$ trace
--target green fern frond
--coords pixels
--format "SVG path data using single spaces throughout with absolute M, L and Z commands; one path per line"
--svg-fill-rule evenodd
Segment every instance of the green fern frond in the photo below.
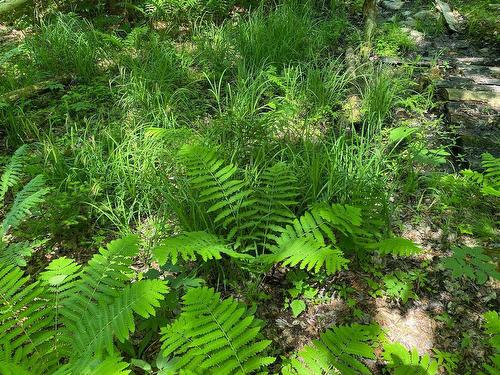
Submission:
M 198 255 L 205 262 L 212 259 L 221 259 L 223 254 L 233 258 L 250 257 L 247 255 L 243 255 L 236 252 L 227 245 L 218 236 L 204 232 L 189 232 L 163 241 L 162 244 L 152 250 L 153 256 L 162 266 L 168 261 L 175 265 L 181 257 L 185 261 L 194 261 Z
M 361 210 L 352 206 L 335 204 L 331 206 L 322 205 L 312 209 L 299 218 L 295 219 L 292 224 L 285 227 L 279 237 L 269 236 L 275 241 L 268 247 L 273 254 L 260 257 L 266 262 L 279 262 L 284 261 L 284 265 L 299 266 L 300 268 L 319 272 L 320 268 L 324 266 L 328 274 L 336 272 L 343 268 L 347 268 L 348 260 L 344 258 L 342 250 L 337 245 L 338 239 L 351 238 L 361 232 Z
M 482 161 L 481 165 L 484 170 L 484 176 L 482 192 L 486 195 L 492 195 L 490 196 L 500 197 L 500 158 L 496 158 L 487 152 L 482 155 Z
M 119 295 L 119 291 L 123 289 L 128 283 L 133 274 L 130 268 L 132 261 L 132 257 L 137 254 L 139 248 L 137 236 L 128 236 L 111 242 L 107 244 L 106 248 L 100 248 L 98 253 L 94 255 L 80 274 L 78 278 L 72 281 L 70 287 L 62 293 L 68 296 L 66 303 L 72 307 L 61 311 L 68 334 L 68 338 L 71 339 L 72 333 L 76 332 L 75 326 L 92 305 L 99 303 L 110 304 Z
M 1 265 L 0 270 L 0 345 L 1 351 L 13 358 L 22 358 L 27 367 L 34 373 L 40 373 L 44 369 L 54 365 L 60 359 L 52 352 L 52 339 L 54 335 L 53 326 L 54 316 L 52 310 L 47 308 L 47 302 L 44 298 L 45 290 L 38 282 L 29 283 L 29 277 L 24 275 L 21 269 L 12 265 Z
M 73 337 L 74 342 L 73 351 L 80 357 L 86 358 L 95 353 L 99 355 L 105 352 L 110 354 L 114 353 L 113 340 L 115 337 L 122 343 L 128 338 L 130 333 L 135 331 L 134 313 L 144 318 L 155 315 L 155 307 L 158 307 L 168 290 L 164 282 L 160 280 L 143 280 L 132 284 L 123 289 L 111 304 L 100 303 L 89 306 L 88 310 L 81 317 L 76 326 L 78 334 Z
M 45 185 L 45 181 L 42 175 L 38 175 L 25 185 L 21 191 L 17 193 L 13 204 L 10 210 L 6 215 L 2 223 L 1 231 L 5 234 L 10 227 L 16 227 L 19 223 L 30 215 L 30 210 L 43 202 L 43 198 L 49 191 L 49 189 L 44 187 Z
M 0 178 L 0 202 L 2 202 L 9 188 L 14 186 L 19 183 L 22 174 L 22 170 L 26 157 L 27 145 L 23 145 L 17 149 L 11 158 L 8 164 L 4 170 Z
M 172 362 L 176 372 L 185 371 L 195 374 L 250 374 L 274 362 L 274 358 L 260 355 L 272 343 L 267 340 L 259 340 L 260 325 L 256 323 L 255 318 L 247 313 L 245 308 L 232 298 L 221 301 L 220 294 L 209 288 L 198 288 L 189 290 L 183 298 L 183 310 L 178 320 L 171 325 L 162 329 L 162 350 L 164 356 L 175 358 Z
M 381 331 L 379 327 L 375 325 L 364 325 L 354 324 L 351 326 L 339 326 L 331 328 L 321 335 L 319 340 L 315 340 L 311 345 L 307 346 L 294 357 L 290 359 L 290 364 L 281 371 L 285 375 L 318 375 L 338 373 L 345 375 L 371 374 L 371 371 L 361 362 L 360 358 L 375 359 L 374 349 L 377 345 Z
M 118 357 L 110 357 L 101 362 L 98 366 L 92 369 L 88 369 L 84 370 L 83 375 L 127 375 L 132 372 L 128 369 L 129 365 L 128 363 L 122 361 L 122 358 Z
M 500 352 L 500 317 L 497 311 L 489 311 L 484 314 L 484 320 L 483 327 L 485 328 L 485 332 L 491 336 L 489 340 L 489 344 L 496 350 Z
M 27 265 L 26 258 L 30 257 L 35 247 L 40 245 L 43 241 L 35 241 L 31 242 L 27 241 L 20 242 L 7 244 L 0 242 L 0 263 L 7 265 L 16 265 L 22 267 Z
M 293 267 L 298 265 L 300 269 L 304 269 L 318 273 L 323 266 L 326 270 L 326 273 L 329 275 L 348 267 L 349 260 L 343 257 L 343 253 L 341 250 L 327 246 L 319 239 L 312 237 L 306 237 L 298 238 L 288 242 L 279 252 L 272 257 L 274 263 L 282 262 L 284 266 L 291 266 Z
M 33 374 L 22 366 L 11 362 L 4 361 L 0 361 L 0 374 L 5 375 L 31 375 Z
M 412 241 L 404 238 L 398 237 L 393 238 L 389 238 L 369 245 L 368 247 L 374 249 L 378 250 L 381 255 L 385 255 L 390 254 L 400 256 L 409 256 L 417 254 L 422 250 Z
M 252 192 L 246 181 L 233 178 L 238 168 L 232 164 L 224 165 L 224 161 L 217 158 L 214 151 L 199 145 L 186 145 L 180 150 L 179 155 L 186 167 L 186 172 L 190 180 L 190 184 L 194 190 L 198 191 L 200 203 L 207 203 L 210 205 L 207 212 L 215 214 L 214 222 L 221 224 L 225 229 L 230 225 L 233 229 L 229 237 L 233 237 L 237 230 L 240 221 L 244 220 L 246 215 L 239 213 L 243 208 L 248 207 L 255 203 L 254 199 L 250 199 Z
M 489 357 L 489 363 L 485 363 L 483 366 L 483 370 L 484 370 L 486 374 L 493 375 L 500 373 L 500 317 L 497 311 L 489 311 L 484 314 L 484 319 L 483 326 L 486 333 L 490 336 L 488 342 L 495 352 L 496 353 Z M 483 371 L 479 374 L 484 375 Z
M 401 343 L 388 343 L 384 345 L 384 358 L 387 362 L 388 366 L 392 369 L 394 375 L 436 375 L 438 372 L 438 363 L 427 354 L 420 356 L 415 348 L 409 352 Z
M 283 227 L 292 223 L 295 216 L 291 209 L 297 205 L 298 187 L 296 178 L 292 173 L 289 167 L 284 163 L 277 163 L 264 171 L 258 180 L 258 184 L 256 188 L 255 202 L 252 208 L 255 209 L 255 217 L 248 227 L 250 227 L 249 234 L 239 240 L 251 240 L 256 242 L 258 246 L 265 248 L 267 244 L 270 235 L 275 236 L 281 232 Z

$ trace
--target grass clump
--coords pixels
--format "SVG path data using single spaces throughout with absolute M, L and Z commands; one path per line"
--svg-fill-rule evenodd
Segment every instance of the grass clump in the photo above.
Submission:
M 52 75 L 56 75 L 67 74 L 72 75 L 84 81 L 90 81 L 102 71 L 99 65 L 99 60 L 103 57 L 97 37 L 91 24 L 84 20 L 73 15 L 64 15 L 60 14 L 50 21 L 44 21 L 40 28 L 40 32 L 31 37 L 26 41 L 29 52 L 34 65 L 43 72 Z

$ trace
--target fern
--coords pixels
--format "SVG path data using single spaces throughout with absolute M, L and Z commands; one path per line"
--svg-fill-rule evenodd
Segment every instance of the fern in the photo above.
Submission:
M 420 252 L 420 248 L 411 241 L 407 239 L 399 237 L 396 237 L 383 240 L 379 242 L 369 245 L 370 248 L 377 249 L 380 254 L 383 255 L 391 254 L 399 256 L 408 256 L 416 254 Z
M 348 266 L 349 261 L 343 257 L 343 253 L 341 250 L 327 246 L 319 240 L 313 237 L 296 238 L 288 243 L 272 258 L 274 263 L 282 262 L 284 266 L 289 265 L 293 267 L 299 265 L 299 269 L 304 269 L 318 273 L 323 266 L 326 270 L 326 274 L 330 275 Z
M 259 340 L 260 327 L 253 316 L 248 314 L 245 308 L 232 298 L 221 301 L 220 294 L 209 288 L 196 288 L 187 292 L 183 299 L 183 305 L 182 312 L 177 321 L 162 330 L 162 351 L 164 356 L 174 359 L 171 363 L 175 371 L 198 374 L 250 374 L 274 362 L 274 358 L 260 355 L 271 343 L 267 340 Z
M 278 163 L 266 169 L 258 179 L 255 196 L 255 204 L 251 207 L 255 209 L 255 217 L 251 223 L 249 234 L 244 238 L 239 240 L 254 241 L 259 248 L 266 248 L 270 237 L 274 237 L 282 231 L 282 227 L 292 223 L 295 218 L 295 216 L 291 209 L 298 204 L 296 202 L 298 191 L 297 180 L 292 174 L 288 166 L 284 163 Z
M 486 196 L 500 197 L 500 158 L 496 158 L 487 152 L 482 155 L 482 160 L 481 165 L 484 171 L 482 173 L 468 169 L 461 172 L 465 177 L 480 185 L 481 185 L 481 192 Z
M 13 204 L 10 210 L 6 215 L 2 223 L 0 233 L 5 234 L 10 227 L 16 227 L 19 223 L 30 215 L 30 210 L 43 202 L 43 198 L 49 191 L 49 189 L 44 187 L 45 182 L 42 175 L 38 175 L 25 185 L 21 191 L 16 196 Z
M 275 239 L 275 244 L 268 246 L 274 255 L 262 257 L 274 263 L 284 261 L 284 265 L 297 265 L 301 268 L 318 272 L 324 266 L 328 275 L 347 267 L 348 261 L 343 255 L 342 250 L 337 246 L 338 238 L 354 234 L 361 223 L 360 209 L 335 204 L 331 206 L 319 206 L 309 211 L 282 230 L 282 234 Z
M 243 208 L 248 207 L 255 203 L 255 200 L 250 199 L 252 192 L 246 181 L 233 178 L 238 168 L 231 164 L 223 166 L 224 162 L 217 158 L 214 151 L 198 145 L 186 145 L 180 150 L 179 155 L 186 167 L 186 172 L 190 180 L 190 184 L 194 190 L 198 191 L 199 197 L 199 203 L 208 203 L 209 206 L 206 212 L 215 214 L 214 223 L 220 225 L 224 228 L 231 226 L 232 228 L 228 236 L 229 239 L 233 237 L 239 229 L 239 224 L 254 212 L 242 213 Z
M 418 353 L 416 349 L 414 349 L 409 352 L 404 346 L 399 343 L 389 343 L 384 345 L 384 359 L 387 361 L 388 367 L 392 369 L 392 375 L 436 375 L 438 372 L 438 365 L 437 361 L 431 359 L 428 354 L 421 356 Z
M 45 292 L 44 288 L 40 287 L 39 282 L 29 283 L 29 277 L 25 276 L 20 268 L 12 265 L 1 265 L 0 270 L 0 353 L 3 352 L 5 356 L 13 358 L 25 358 L 30 367 L 35 370 L 57 363 L 58 358 L 53 355 L 51 341 L 54 334 L 52 322 L 54 318 L 53 313 L 47 306 L 44 296 Z
M 485 369 L 486 374 L 493 375 L 497 375 L 500 371 L 500 318 L 498 312 L 494 311 L 489 311 L 484 314 L 484 321 L 483 326 L 486 332 L 489 336 L 488 343 L 493 349 L 495 353 L 489 357 L 490 363 L 485 363 L 483 366 L 484 371 Z
M 23 145 L 17 149 L 11 158 L 8 164 L 4 170 L 0 179 L 0 201 L 4 201 L 3 200 L 9 188 L 11 188 L 18 184 L 21 178 L 25 159 L 26 159 L 27 145 Z
M 205 262 L 212 259 L 221 259 L 223 254 L 227 255 L 234 258 L 250 257 L 246 255 L 239 254 L 226 245 L 222 239 L 215 235 L 204 232 L 189 232 L 173 238 L 170 238 L 162 242 L 163 243 L 152 250 L 153 255 L 160 265 L 164 264 L 168 261 L 175 265 L 181 257 L 184 261 L 195 260 L 198 255 Z
M 95 353 L 99 356 L 106 352 L 110 354 L 114 353 L 113 341 L 114 336 L 122 343 L 128 338 L 130 333 L 135 331 L 134 317 L 133 313 L 145 318 L 155 314 L 155 307 L 159 307 L 159 301 L 163 299 L 163 294 L 167 293 L 167 286 L 160 280 L 144 280 L 128 286 L 120 292 L 111 304 L 100 303 L 91 305 L 88 310 L 81 318 L 76 326 L 79 334 L 74 336 L 74 343 L 73 348 L 81 357 L 86 358 Z
M 483 194 L 498 197 L 500 197 L 500 158 L 496 158 L 488 153 L 484 153 L 486 154 L 482 154 L 482 167 L 484 170 L 484 177 L 483 186 L 482 190 Z
M 452 247 L 453 255 L 440 263 L 447 269 L 451 271 L 451 276 L 456 279 L 461 278 L 469 279 L 479 284 L 484 284 L 490 276 L 496 279 L 500 279 L 500 274 L 496 269 L 495 265 L 491 261 L 490 257 L 483 253 L 483 249 L 479 248 L 459 247 Z
M 44 241 L 35 241 L 31 242 L 27 241 L 22 241 L 24 242 L 19 242 L 7 244 L 0 241 L 0 262 L 6 265 L 16 265 L 22 267 L 27 265 L 26 259 L 30 257 L 32 253 L 34 248 L 41 245 Z
M 31 254 L 34 248 L 42 243 L 40 241 L 12 243 L 7 243 L 4 237 L 10 228 L 14 228 L 29 217 L 32 210 L 43 202 L 43 197 L 48 193 L 49 189 L 45 187 L 43 176 L 39 175 L 34 178 L 24 186 L 22 190 L 18 192 L 10 209 L 6 212 L 6 208 L 3 203 L 4 198 L 9 188 L 13 187 L 19 183 L 22 175 L 22 169 L 26 156 L 26 146 L 22 146 L 15 152 L 0 179 L 0 197 L 5 215 L 0 225 L 0 262 L 7 265 L 15 264 L 21 266 L 26 265 L 26 260 Z
M 89 374 L 128 373 L 127 365 L 114 357 L 114 338 L 124 342 L 135 329 L 134 314 L 146 318 L 154 314 L 168 288 L 161 280 L 143 280 L 130 284 L 131 273 L 128 268 L 138 249 L 137 237 L 131 236 L 109 243 L 106 249 L 101 249 L 83 269 L 72 260 L 65 257 L 53 260 L 35 283 L 29 283 L 29 277 L 25 277 L 20 269 L 12 265 L 1 265 L 0 270 L 0 367 L 7 363 L 21 364 L 32 374 L 42 374 L 57 370 L 56 374 Z
M 354 324 L 350 326 L 339 326 L 331 328 L 321 335 L 319 340 L 315 340 L 311 345 L 307 346 L 294 357 L 290 359 L 290 364 L 283 369 L 283 375 L 317 375 L 339 373 L 344 375 L 371 374 L 371 372 L 361 360 L 362 358 L 371 359 L 375 359 L 374 349 L 377 346 L 378 338 L 381 333 L 380 327 L 373 325 L 364 325 Z

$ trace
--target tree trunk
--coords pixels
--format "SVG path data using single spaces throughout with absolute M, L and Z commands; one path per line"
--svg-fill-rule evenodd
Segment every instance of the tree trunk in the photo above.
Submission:
M 365 25 L 365 34 L 367 41 L 370 41 L 373 35 L 374 31 L 376 27 L 377 9 L 376 0 L 365 0 L 363 7 L 363 14 Z

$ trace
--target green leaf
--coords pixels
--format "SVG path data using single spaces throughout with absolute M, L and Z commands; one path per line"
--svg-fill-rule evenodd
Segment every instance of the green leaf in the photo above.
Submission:
M 290 304 L 291 310 L 292 308 L 292 313 L 294 317 L 298 317 L 302 312 L 306 310 L 307 307 L 304 301 L 298 299 L 294 299 Z

